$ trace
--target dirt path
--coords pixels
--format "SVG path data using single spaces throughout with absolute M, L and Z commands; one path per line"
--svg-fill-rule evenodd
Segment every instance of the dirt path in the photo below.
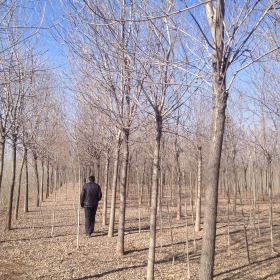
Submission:
M 132 207 L 131 202 L 128 204 L 125 242 L 126 254 L 122 257 L 116 256 L 115 251 L 117 238 L 107 238 L 107 227 L 101 227 L 101 204 L 98 211 L 97 216 L 96 232 L 90 240 L 83 235 L 84 218 L 83 213 L 81 209 L 81 222 L 79 240 L 79 249 L 76 248 L 77 218 L 77 191 L 68 190 L 68 200 L 62 190 L 57 193 L 57 201 L 55 205 L 53 193 L 40 209 L 32 207 L 29 213 L 20 215 L 19 219 L 14 225 L 14 229 L 9 232 L 1 232 L 0 239 L 0 279 L 73 279 L 77 280 L 88 279 L 145 279 L 146 271 L 146 263 L 149 243 L 148 206 L 143 206 L 142 212 L 141 233 L 138 232 L 138 209 Z M 271 254 L 270 249 L 269 231 L 265 205 L 263 205 L 260 225 L 261 237 L 257 236 L 252 225 L 248 230 L 250 255 L 252 264 L 248 264 L 245 246 L 244 233 L 240 222 L 237 218 L 231 228 L 231 255 L 228 257 L 227 246 L 227 228 L 224 217 L 220 216 L 217 234 L 217 253 L 214 279 L 253 279 L 280 279 L 280 254 Z M 173 214 L 173 225 L 175 261 L 172 265 L 172 250 L 170 234 L 166 209 L 163 211 L 163 236 L 158 232 L 155 274 L 156 279 L 187 279 L 187 262 L 185 246 L 186 242 L 186 233 L 184 219 L 179 222 L 175 220 L 175 210 Z M 197 237 L 197 250 L 194 252 L 192 230 L 190 227 L 190 263 L 191 279 L 197 279 L 199 264 L 201 241 L 201 232 Z M 280 251 L 280 211 L 279 206 L 275 211 L 274 232 L 275 246 Z M 55 222 L 51 236 L 54 204 L 55 208 Z M 0 218 L 3 226 L 4 220 L 3 213 Z M 191 225 L 191 218 L 189 214 L 188 221 Z

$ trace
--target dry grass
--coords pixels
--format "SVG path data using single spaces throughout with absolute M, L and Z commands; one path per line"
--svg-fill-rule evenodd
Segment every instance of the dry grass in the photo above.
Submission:
M 141 232 L 138 232 L 138 209 L 132 205 L 138 205 L 131 198 L 128 205 L 125 242 L 126 254 L 120 258 L 115 252 L 117 237 L 107 238 L 107 227 L 101 227 L 101 204 L 98 211 L 96 231 L 93 237 L 88 240 L 83 234 L 84 217 L 81 209 L 80 244 L 79 249 L 76 248 L 76 238 L 77 204 L 73 199 L 74 193 L 68 193 L 68 198 L 66 202 L 64 193 L 60 191 L 56 208 L 56 218 L 53 237 L 51 234 L 51 228 L 53 201 L 53 196 L 43 203 L 41 209 L 32 208 L 29 213 L 20 215 L 19 219 L 14 225 L 14 229 L 9 232 L 2 232 L 0 238 L 0 279 L 74 279 L 78 280 L 87 279 L 145 279 L 149 240 L 148 211 L 147 205 L 143 205 L 142 213 Z M 239 211 L 237 217 L 231 216 L 231 254 L 228 256 L 227 239 L 227 229 L 224 200 L 221 200 L 217 228 L 217 234 L 215 275 L 214 279 L 253 279 L 280 279 L 280 255 L 276 253 L 272 254 L 270 247 L 270 234 L 267 215 L 268 209 L 267 204 L 260 204 L 260 236 L 252 224 L 248 228 L 248 234 L 251 264 L 248 264 L 242 223 L 243 219 Z M 163 208 L 163 235 L 158 230 L 155 275 L 156 279 L 187 279 L 186 237 L 185 218 L 180 221 L 176 221 L 175 209 L 172 208 L 175 263 L 172 265 L 172 250 L 169 225 L 166 208 Z M 191 279 L 197 279 L 199 266 L 201 242 L 201 232 L 197 237 L 197 250 L 194 252 L 192 228 L 190 226 L 189 231 L 190 265 Z M 274 237 L 275 249 L 280 250 L 280 208 L 278 204 L 274 212 Z M 188 223 L 191 224 L 190 208 L 188 210 Z M 4 217 L 2 212 L 0 223 L 4 225 Z M 245 209 L 248 217 L 249 206 Z M 241 211 L 241 205 L 237 208 Z

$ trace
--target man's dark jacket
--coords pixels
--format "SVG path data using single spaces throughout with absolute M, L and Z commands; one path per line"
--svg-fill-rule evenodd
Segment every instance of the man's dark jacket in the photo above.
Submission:
M 101 200 L 102 196 L 102 194 L 101 189 L 99 185 L 93 182 L 89 182 L 84 185 L 84 186 L 80 196 L 80 201 L 81 207 L 97 207 L 98 205 L 99 200 Z

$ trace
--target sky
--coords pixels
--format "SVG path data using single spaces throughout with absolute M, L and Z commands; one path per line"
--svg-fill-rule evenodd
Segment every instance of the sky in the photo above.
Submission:
M 67 46 L 59 36 L 56 30 L 57 29 L 60 31 L 67 27 L 67 22 L 65 19 L 63 8 L 63 0 L 41 0 L 40 3 L 41 10 L 45 11 L 44 21 L 42 25 L 45 28 L 50 28 L 41 30 L 37 40 L 37 44 L 36 48 L 41 52 L 44 53 L 45 60 L 46 60 L 51 68 L 54 68 L 56 73 L 61 76 L 64 85 L 71 84 L 71 78 L 69 81 L 69 77 L 71 77 L 71 68 L 68 61 L 67 54 Z M 253 90 L 250 87 L 248 81 L 251 77 L 250 78 L 251 73 L 249 68 L 249 70 L 241 72 L 235 82 L 233 89 L 238 85 L 238 90 L 246 92 L 247 95 L 254 94 Z M 69 106 L 71 107 L 73 103 L 72 93 L 66 88 L 64 88 L 63 91 Z M 230 102 L 235 102 L 235 96 L 231 96 Z M 249 117 L 250 112 L 247 112 L 248 116 Z M 73 112 L 70 109 L 69 112 Z
M 43 61 L 45 61 L 45 67 L 52 70 L 56 77 L 54 86 L 59 88 L 60 93 L 62 93 L 64 98 L 65 112 L 70 120 L 75 116 L 73 93 L 68 89 L 72 87 L 71 76 L 71 69 L 67 55 L 68 50 L 67 46 L 60 37 L 58 31 L 60 32 L 62 27 L 66 27 L 66 22 L 63 9 L 60 0 L 41 0 L 38 3 L 39 9 L 35 13 L 40 15 L 44 14 L 44 19 L 41 27 L 42 27 L 38 34 L 34 39 L 37 51 L 43 54 Z

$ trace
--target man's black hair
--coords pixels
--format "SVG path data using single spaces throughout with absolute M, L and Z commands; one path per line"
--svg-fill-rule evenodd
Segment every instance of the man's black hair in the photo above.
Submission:
M 89 181 L 94 182 L 95 182 L 95 177 L 96 176 L 92 175 L 90 176 L 89 177 Z

